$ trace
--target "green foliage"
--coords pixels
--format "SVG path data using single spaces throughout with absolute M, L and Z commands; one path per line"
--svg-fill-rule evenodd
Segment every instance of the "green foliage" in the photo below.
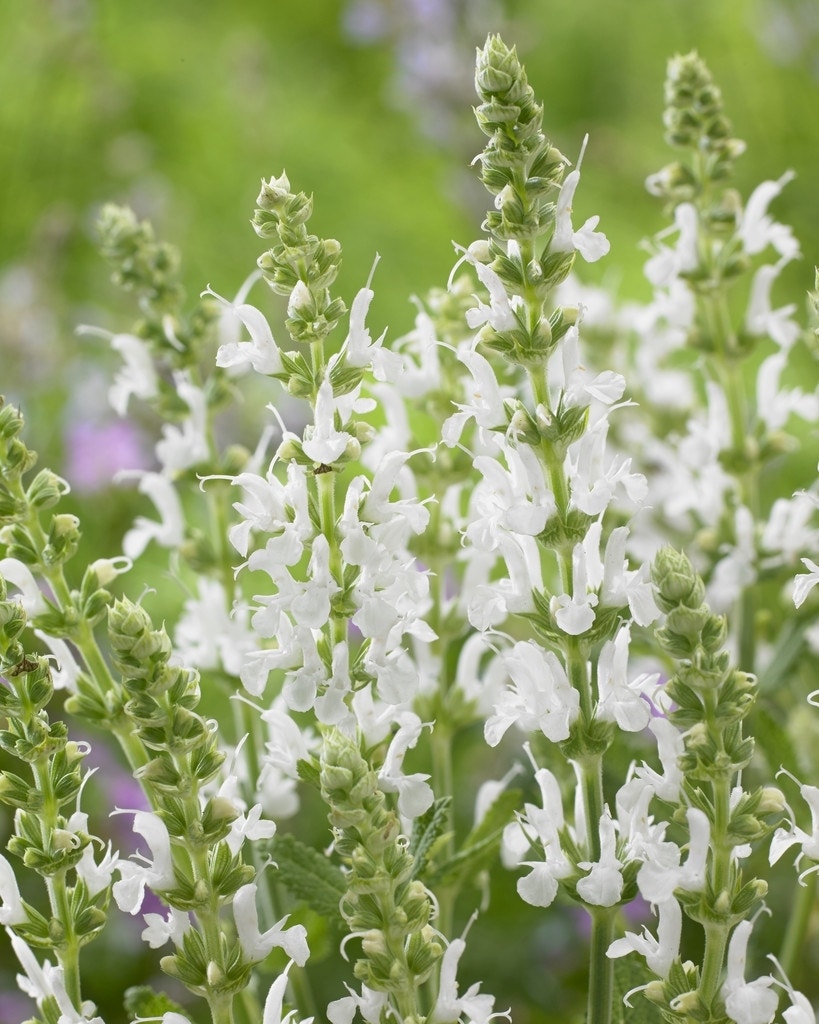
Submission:
M 290 833 L 280 833 L 276 836 L 271 852 L 277 866 L 277 878 L 294 898 L 307 904 L 316 914 L 325 919 L 332 928 L 339 929 L 343 924 L 339 906 L 347 887 L 343 872 L 321 852 L 302 842 Z

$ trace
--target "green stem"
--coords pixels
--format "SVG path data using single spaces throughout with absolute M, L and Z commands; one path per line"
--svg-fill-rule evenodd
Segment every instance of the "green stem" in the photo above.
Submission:
M 64 981 L 67 994 L 78 1011 L 82 1005 L 82 997 L 79 964 L 79 943 L 77 938 L 63 869 L 50 876 L 44 876 L 53 918 L 61 926 L 62 936 L 54 947 L 64 974 Z M 59 804 L 54 791 L 47 761 L 43 760 L 32 766 L 37 787 L 43 799 L 40 823 L 44 849 L 50 849 L 54 832 L 58 826 Z
M 615 916 L 610 908 L 594 908 L 591 912 L 592 926 L 590 945 L 590 970 L 587 1012 L 587 1024 L 610 1024 L 612 1016 L 614 998 L 613 989 L 613 961 L 605 955 L 614 937 Z
M 344 583 L 343 563 L 336 530 L 335 485 L 335 472 L 318 472 L 315 477 L 319 500 L 319 514 L 321 531 L 327 539 L 329 550 L 330 576 L 342 590 Z M 347 630 L 347 617 L 331 611 L 330 622 L 330 640 L 333 647 L 345 641 Z
M 729 930 L 728 925 L 721 921 L 716 921 L 705 924 L 705 951 L 699 993 L 704 1004 L 709 1007 L 717 992 L 722 975 L 723 965 Z
M 732 888 L 731 845 L 728 838 L 730 810 L 731 776 L 721 775 L 712 779 L 712 797 L 714 813 L 711 829 L 711 857 L 709 867 L 709 890 L 713 892 L 715 901 L 720 905 L 727 896 L 729 903 Z M 709 1007 L 717 993 L 722 974 L 730 925 L 724 920 L 714 920 L 705 924 L 705 951 L 699 992 L 704 1004 Z M 723 749 L 723 738 L 716 721 L 717 693 L 709 691 L 705 696 L 706 723 L 719 749 Z
M 454 797 L 454 789 L 452 755 L 452 736 L 445 723 L 437 723 L 432 732 L 431 741 L 433 776 L 439 794 Z M 437 927 L 446 938 L 452 938 L 454 922 L 454 908 L 456 893 L 452 885 L 445 885 L 436 893 L 438 901 L 438 914 Z M 448 836 L 445 857 L 450 857 L 455 853 L 454 836 L 454 814 L 451 802 L 447 810 L 447 819 L 444 831 Z M 431 977 L 433 996 L 437 998 L 438 973 L 436 970 Z
M 786 976 L 798 987 L 798 974 L 804 960 L 805 941 L 808 931 L 809 922 L 816 900 L 818 872 L 814 872 L 805 879 L 805 884 L 800 886 L 789 915 L 787 928 L 779 957 L 779 961 Z
M 73 639 L 83 659 L 87 673 L 96 686 L 99 693 L 106 696 L 121 689 L 115 681 L 101 652 L 92 628 L 87 622 L 81 622 L 78 635 Z M 134 731 L 132 723 L 128 721 L 120 725 L 115 724 L 112 729 L 132 771 L 144 766 L 150 759 L 149 754 L 139 737 Z

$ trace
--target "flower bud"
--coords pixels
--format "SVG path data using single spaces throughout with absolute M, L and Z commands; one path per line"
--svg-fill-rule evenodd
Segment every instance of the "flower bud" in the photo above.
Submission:
M 26 496 L 32 507 L 42 509 L 50 507 L 56 504 L 62 496 L 68 493 L 69 487 L 66 481 L 50 470 L 44 469 L 39 472 L 27 489 Z
M 651 573 L 653 581 L 659 593 L 659 598 L 665 606 L 663 610 L 667 611 L 676 604 L 683 604 L 690 608 L 698 608 L 702 603 L 705 593 L 704 585 L 686 555 L 669 546 L 660 549 L 655 557 Z
M 284 170 L 279 178 L 271 177 L 269 181 L 262 180 L 262 187 L 256 201 L 257 206 L 266 211 L 278 211 L 282 209 L 287 198 L 290 193 L 290 182 Z
M 116 557 L 114 558 L 100 558 L 91 563 L 87 571 L 96 577 L 96 582 L 98 587 L 105 587 L 114 580 L 121 574 L 127 571 L 132 567 L 132 563 L 130 559 L 123 557 Z
M 771 786 L 766 786 L 761 789 L 759 793 L 759 802 L 757 813 L 761 815 L 774 814 L 779 814 L 785 811 L 787 805 L 783 793 L 777 787 Z

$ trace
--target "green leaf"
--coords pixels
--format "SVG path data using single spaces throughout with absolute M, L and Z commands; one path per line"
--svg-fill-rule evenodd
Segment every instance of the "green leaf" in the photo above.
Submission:
M 634 995 L 630 1001 L 632 1004 L 630 1008 L 623 1003 L 623 997 L 629 992 L 647 982 L 649 973 L 640 958 L 630 955 L 614 959 L 614 996 L 612 1006 L 612 1024 L 658 1024 L 662 1019 L 659 1009 L 640 993 Z
M 345 878 L 340 869 L 330 862 L 326 856 L 319 851 L 303 843 L 290 834 L 284 833 L 277 836 L 273 842 L 272 855 L 278 866 L 278 878 L 293 896 L 305 902 L 310 908 L 333 924 L 342 925 L 339 904 L 347 889 Z
M 135 986 L 126 990 L 124 998 L 124 1008 L 129 1019 L 144 1018 L 161 1018 L 166 1012 L 175 1012 L 186 1016 L 185 1009 L 163 993 L 156 993 L 148 986 Z
M 770 712 L 763 708 L 753 717 L 753 729 L 756 741 L 768 762 L 771 770 L 776 771 L 781 767 L 785 768 L 795 777 L 799 778 L 803 770 L 798 758 L 794 743 L 783 726 L 773 716 Z
M 522 800 L 522 792 L 518 789 L 509 789 L 499 794 L 481 821 L 467 836 L 458 852 L 438 867 L 429 880 L 430 884 L 461 884 L 468 876 L 473 876 L 485 868 L 489 862 L 493 860 L 500 846 L 503 830 L 512 819 Z
M 329 378 L 333 391 L 335 397 L 347 394 L 354 390 L 361 382 L 363 378 L 363 370 L 357 367 L 348 367 L 338 364 L 330 371 Z
M 435 800 L 432 806 L 414 821 L 410 845 L 410 850 L 415 861 L 413 877 L 423 876 L 427 865 L 431 848 L 438 838 L 443 834 L 447 827 L 449 819 L 449 809 L 452 801 L 451 797 L 447 796 Z

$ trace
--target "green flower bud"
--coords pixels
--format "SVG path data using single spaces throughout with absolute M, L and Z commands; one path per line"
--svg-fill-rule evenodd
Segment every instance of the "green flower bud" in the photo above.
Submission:
M 783 793 L 777 787 L 769 786 L 765 786 L 759 792 L 759 798 L 758 813 L 761 815 L 776 814 L 780 814 L 784 812 L 787 806 Z
M 671 1000 L 670 1007 L 674 1013 L 687 1018 L 690 1015 L 689 1019 L 703 1019 L 701 1016 L 702 1009 L 700 997 L 697 991 L 689 991 L 676 996 Z
M 284 170 L 279 178 L 272 178 L 268 181 L 262 180 L 262 187 L 255 204 L 263 210 L 270 212 L 277 212 L 283 208 L 286 200 L 290 193 L 290 182 Z
M 17 639 L 27 626 L 27 617 L 23 606 L 16 601 L 0 601 L 0 652 L 12 641 Z
M 147 678 L 155 674 L 157 666 L 169 658 L 171 651 L 170 641 L 164 629 L 154 631 L 150 618 L 143 608 L 127 599 L 118 599 L 108 610 L 108 629 L 115 660 L 124 674 Z
M 0 440 L 7 442 L 11 441 L 21 433 L 24 427 L 24 419 L 20 412 L 12 406 L 6 403 L 3 397 L 0 395 Z
M 682 605 L 671 609 L 668 613 L 666 623 L 667 629 L 679 635 L 694 639 L 699 636 L 710 617 L 710 613 L 706 605 L 698 608 L 687 607 Z
M 44 509 L 57 504 L 61 497 L 70 491 L 67 482 L 50 470 L 44 469 L 37 474 L 27 490 L 26 495 L 28 501 L 33 508 Z
M 0 482 L 0 523 L 8 524 L 16 522 L 25 518 L 27 511 L 27 505 L 25 501 L 16 497 Z
M 67 513 L 61 513 L 53 517 L 46 546 L 43 550 L 43 560 L 46 565 L 53 566 L 66 561 L 72 557 L 78 547 L 80 539 L 79 520 L 77 516 Z
M 705 591 L 704 585 L 687 556 L 671 547 L 667 546 L 659 550 L 655 557 L 651 575 L 658 592 L 657 596 L 664 611 L 668 611 L 677 604 L 683 604 L 690 608 L 698 608 L 703 602 Z
M 35 452 L 29 450 L 21 440 L 14 438 L 7 444 L 4 462 L 13 475 L 18 477 L 24 474 L 36 464 L 37 456 Z

